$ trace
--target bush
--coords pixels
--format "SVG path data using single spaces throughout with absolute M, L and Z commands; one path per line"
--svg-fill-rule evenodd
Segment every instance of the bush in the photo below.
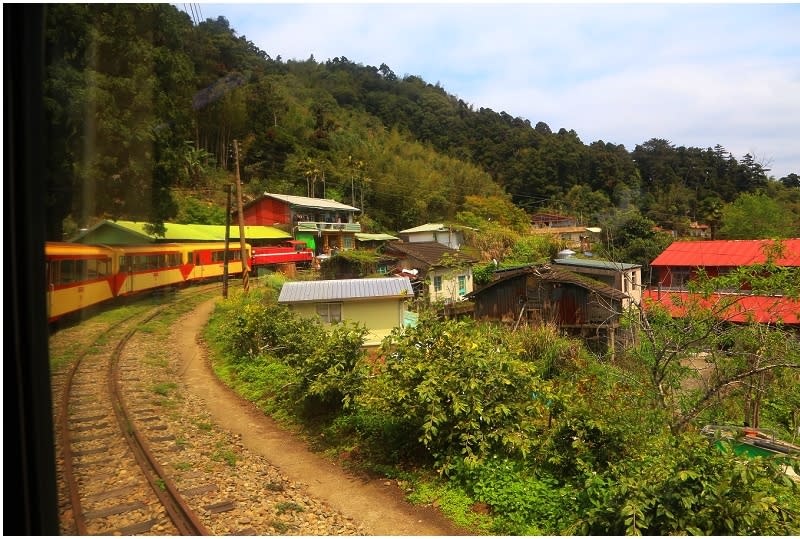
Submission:
M 486 504 L 494 518 L 492 529 L 494 533 L 505 535 L 556 535 L 571 522 L 570 515 L 574 514 L 576 493 L 571 486 L 562 486 L 553 478 L 548 476 L 538 477 L 530 472 L 528 468 L 518 461 L 495 457 L 486 461 L 470 470 L 464 470 L 460 477 L 468 492 L 478 501 Z
M 797 485 L 780 472 L 777 463 L 762 459 L 739 459 L 732 450 L 727 453 L 717 450 L 702 436 L 685 434 L 678 437 L 658 437 L 636 457 L 615 463 L 605 472 L 587 476 L 578 497 L 578 519 L 569 531 L 584 535 L 669 535 L 682 534 L 705 535 L 797 535 L 800 530 L 800 499 Z
M 530 450 L 531 442 L 546 417 L 545 399 L 534 399 L 531 395 L 548 393 L 550 387 L 535 377 L 532 364 L 519 359 L 505 344 L 499 333 L 469 320 L 439 322 L 432 319 L 421 319 L 417 327 L 394 333 L 384 343 L 383 354 L 386 361 L 378 377 L 367 386 L 359 402 L 367 410 L 392 416 L 405 423 L 430 453 L 440 471 L 447 473 L 461 461 L 471 464 L 495 454 L 523 456 Z

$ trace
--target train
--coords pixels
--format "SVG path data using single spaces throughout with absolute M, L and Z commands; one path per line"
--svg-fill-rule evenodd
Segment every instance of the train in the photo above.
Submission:
M 45 246 L 47 316 L 50 323 L 87 308 L 109 302 L 114 299 L 169 287 L 178 287 L 193 283 L 222 278 L 224 272 L 225 242 L 201 243 L 177 243 L 134 245 L 91 245 L 62 242 L 47 242 Z M 238 245 L 228 245 L 228 276 L 242 275 L 241 250 Z M 246 255 L 248 264 L 252 264 L 252 247 L 246 243 Z
M 314 253 L 312 249 L 308 248 L 306 242 L 297 240 L 288 240 L 277 246 L 268 246 L 252 247 L 252 254 L 251 267 L 258 275 L 258 270 L 264 268 L 269 268 L 280 264 L 293 263 L 301 267 L 310 267 L 314 259 Z

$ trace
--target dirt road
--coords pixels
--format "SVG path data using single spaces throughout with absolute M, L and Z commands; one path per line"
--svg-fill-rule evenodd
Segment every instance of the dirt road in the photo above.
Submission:
M 182 352 L 182 373 L 190 391 L 202 398 L 207 403 L 208 411 L 219 425 L 241 436 L 242 441 L 249 450 L 266 458 L 292 480 L 307 485 L 309 494 L 325 501 L 332 507 L 361 523 L 370 535 L 449 536 L 470 534 L 453 525 L 433 507 L 416 507 L 405 501 L 403 492 L 393 481 L 357 478 L 327 459 L 308 450 L 305 443 L 284 430 L 250 403 L 242 399 L 218 380 L 211 368 L 203 348 L 199 343 L 200 333 L 214 307 L 215 299 L 203 304 L 190 316 L 182 320 L 174 329 Z

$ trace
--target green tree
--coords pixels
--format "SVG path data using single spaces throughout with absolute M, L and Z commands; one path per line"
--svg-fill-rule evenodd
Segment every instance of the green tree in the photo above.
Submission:
M 792 332 L 783 327 L 779 310 L 784 300 L 800 296 L 800 274 L 796 268 L 775 265 L 774 261 L 780 251 L 768 252 L 767 262 L 740 268 L 721 277 L 707 278 L 702 275 L 689 283 L 689 293 L 683 298 L 670 296 L 670 300 L 683 314 L 673 317 L 661 304 L 641 305 L 634 322 L 640 336 L 638 344 L 627 351 L 644 370 L 643 374 L 658 406 L 671 414 L 670 427 L 674 433 L 682 432 L 706 410 L 723 402 L 739 402 L 738 410 L 742 421 L 757 426 L 759 418 L 753 414 L 753 388 L 759 393 L 764 392 L 765 375 L 781 376 L 783 371 L 800 369 L 800 343 Z M 775 320 L 769 322 L 756 320 L 743 304 L 743 298 L 755 294 L 773 298 L 767 313 Z M 700 377 L 698 364 L 708 373 Z
M 780 203 L 761 193 L 742 193 L 734 202 L 724 205 L 721 210 L 721 226 L 718 237 L 726 239 L 752 239 L 785 238 L 794 236 L 798 232 L 793 226 L 791 214 L 785 210 Z
M 520 359 L 515 350 L 510 349 L 497 332 L 468 321 L 448 321 L 422 320 L 416 326 L 393 334 L 383 344 L 384 363 L 380 365 L 380 372 L 359 399 L 359 404 L 375 413 L 402 420 L 430 453 L 441 471 L 448 473 L 464 465 L 468 467 L 493 455 L 524 456 L 529 451 L 538 430 L 540 418 L 547 417 L 546 398 L 531 400 L 532 391 L 545 397 L 551 390 L 550 385 L 536 378 L 532 364 Z
M 69 213 L 83 227 L 97 216 L 124 217 L 153 222 L 158 230 L 160 222 L 175 214 L 176 208 L 171 197 L 171 188 L 182 175 L 181 159 L 183 142 L 189 138 L 189 116 L 188 105 L 193 73 L 191 62 L 180 46 L 189 29 L 188 17 L 169 5 L 100 4 L 84 6 L 70 4 L 53 6 L 46 19 L 49 62 L 45 85 L 46 112 L 51 129 L 48 141 L 53 153 L 47 152 L 50 172 L 54 175 L 50 190 L 52 204 L 47 218 L 51 239 L 59 239 L 60 224 Z

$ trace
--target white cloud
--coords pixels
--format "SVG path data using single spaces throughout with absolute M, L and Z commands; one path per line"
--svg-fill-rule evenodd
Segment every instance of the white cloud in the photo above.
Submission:
M 776 177 L 800 170 L 800 31 L 800 5 L 680 4 L 355 4 L 293 4 L 202 4 L 204 17 L 226 16 L 239 35 L 244 35 L 274 58 L 306 60 L 312 53 L 318 62 L 341 55 L 356 63 L 378 66 L 385 62 L 398 76 L 417 75 L 478 108 L 487 107 L 558 128 L 574 129 L 586 144 L 595 140 L 625 144 L 628 149 L 651 138 L 667 138 L 675 145 L 706 147 L 722 144 L 738 158 L 749 152 L 771 161 Z

